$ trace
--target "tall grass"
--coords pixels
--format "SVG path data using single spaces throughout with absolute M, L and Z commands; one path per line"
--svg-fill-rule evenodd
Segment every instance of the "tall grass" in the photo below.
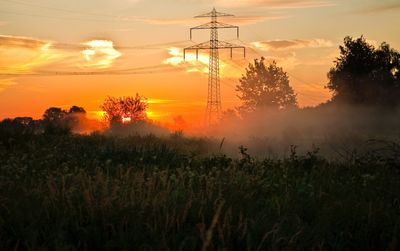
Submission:
M 359 158 L 355 161 L 346 163 L 327 161 L 315 151 L 299 157 L 294 148 L 287 158 L 258 160 L 249 155 L 244 147 L 240 148 L 240 158 L 233 159 L 221 154 L 210 154 L 209 146 L 219 148 L 219 142 L 212 143 L 202 139 L 189 139 L 178 136 L 162 139 L 150 136 L 146 137 L 115 138 L 98 135 L 83 136 L 49 136 L 43 135 L 16 139 L 9 138 L 0 143 L 0 250 L 220 250 L 276 250 L 289 249 L 314 250 L 394 250 L 398 247 L 400 224 L 400 176 L 398 167 L 392 158 Z

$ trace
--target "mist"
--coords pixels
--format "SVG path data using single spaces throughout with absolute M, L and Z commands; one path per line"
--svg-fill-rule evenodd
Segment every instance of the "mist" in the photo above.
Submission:
M 203 138 L 208 144 L 208 154 L 222 153 L 232 157 L 238 157 L 240 154 L 238 148 L 244 146 L 252 156 L 259 158 L 278 158 L 287 157 L 295 149 L 297 153 L 302 155 L 313 151 L 327 158 L 348 161 L 358 155 L 362 155 L 378 147 L 377 142 L 399 142 L 400 128 L 400 108 L 338 104 L 328 103 L 316 107 L 282 110 L 262 109 L 244 116 L 224 116 L 218 124 L 210 127 L 193 128 L 178 130 L 168 128 L 159 123 L 149 120 L 141 120 L 126 124 L 120 123 L 107 123 L 87 118 L 83 115 L 74 115 L 75 122 L 72 129 L 73 133 L 82 134 L 99 133 L 114 137 L 146 136 L 150 135 L 166 139 L 179 137 L 196 138 Z
M 161 126 L 151 121 L 145 120 L 140 120 L 134 122 L 125 124 L 123 123 L 111 123 L 109 127 L 104 132 L 106 135 L 113 136 L 125 137 L 130 136 L 146 136 L 151 135 L 159 137 L 166 137 L 171 133 L 168 129 Z
M 76 114 L 69 115 L 70 117 L 74 122 L 71 126 L 71 131 L 76 134 L 89 134 L 95 132 L 103 132 L 107 129 L 107 125 L 103 122 L 95 119 L 90 119 L 86 117 L 86 114 L 78 113 Z
M 223 141 L 223 151 L 233 156 L 238 153 L 237 147 L 241 145 L 247 148 L 250 154 L 261 158 L 287 156 L 295 146 L 297 152 L 304 154 L 310 151 L 316 151 L 320 154 L 330 158 L 350 158 L 355 154 L 360 154 L 368 151 L 373 141 L 383 141 L 390 142 L 399 140 L 400 130 L 400 108 L 395 108 L 330 104 L 326 104 L 313 108 L 307 108 L 282 111 L 267 109 L 263 109 L 241 118 L 234 117 L 225 119 L 217 126 L 205 131 L 204 135 L 210 135 Z

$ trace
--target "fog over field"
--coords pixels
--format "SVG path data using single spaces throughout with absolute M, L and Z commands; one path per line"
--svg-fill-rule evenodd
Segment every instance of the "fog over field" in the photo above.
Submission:
M 280 157 L 288 154 L 292 145 L 297 147 L 298 151 L 304 153 L 317 147 L 322 155 L 339 158 L 356 150 L 361 151 L 369 146 L 368 141 L 375 140 L 398 141 L 400 133 L 400 109 L 389 110 L 377 107 L 326 104 L 316 108 L 306 108 L 299 110 L 292 110 L 283 112 L 271 110 L 263 110 L 242 119 L 234 118 L 228 118 L 220 125 L 210 130 L 209 134 L 218 139 L 224 139 L 224 149 L 231 153 L 235 145 L 242 145 L 249 148 L 250 152 L 260 157 Z

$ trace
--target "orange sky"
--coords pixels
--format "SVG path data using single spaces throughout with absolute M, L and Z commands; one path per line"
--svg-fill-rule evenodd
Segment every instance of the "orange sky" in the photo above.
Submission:
M 240 52 L 235 53 L 232 61 L 228 54 L 221 52 L 221 84 L 223 109 L 232 108 L 239 104 L 234 88 L 248 63 L 262 56 L 275 61 L 289 73 L 291 83 L 298 95 L 300 106 L 314 106 L 329 99 L 330 94 L 324 87 L 327 82 L 326 74 L 338 53 L 338 46 L 346 35 L 357 36 L 364 35 L 371 43 L 377 45 L 384 40 L 399 50 L 400 4 L 397 0 L 374 1 L 370 0 L 220 0 L 191 1 L 169 0 L 87 0 L 83 1 L 57 0 L 7 0 L 0 2 L 0 75 L 0 118 L 20 116 L 29 116 L 40 118 L 44 110 L 51 106 L 67 108 L 73 105 L 83 106 L 93 118 L 99 113 L 101 102 L 108 96 L 134 96 L 137 92 L 149 99 L 149 115 L 152 119 L 167 122 L 173 121 L 174 117 L 181 116 L 187 121 L 195 123 L 203 119 L 206 104 L 208 52 L 201 54 L 198 62 L 194 60 L 194 55 L 189 55 L 188 60 L 183 62 L 182 48 L 208 40 L 208 31 L 195 31 L 193 41 L 189 41 L 189 28 L 209 21 L 191 17 L 210 11 L 214 5 L 220 11 L 235 14 L 236 18 L 225 19 L 224 22 L 241 25 L 241 40 L 236 40 L 235 31 L 222 31 L 219 39 L 247 46 L 247 58 L 243 59 Z M 108 71 L 109 75 L 52 76 L 51 72 L 93 72 Z M 3 75 L 8 74 L 32 74 L 42 74 L 42 76 Z

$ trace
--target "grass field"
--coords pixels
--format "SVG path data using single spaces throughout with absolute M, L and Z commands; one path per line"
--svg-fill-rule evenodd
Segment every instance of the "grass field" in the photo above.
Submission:
M 373 153 L 355 158 L 350 162 L 328 161 L 315 150 L 299 157 L 294 146 L 288 158 L 274 159 L 255 159 L 242 147 L 238 150 L 239 158 L 231 158 L 218 151 L 218 144 L 206 139 L 186 138 L 176 134 L 165 138 L 149 136 L 120 138 L 94 134 L 89 136 L 26 135 L 19 137 L 4 137 L 0 139 L 0 250 L 398 250 L 400 237 L 400 170 L 398 158 L 398 145 L 393 144 L 391 154 L 382 155 Z

